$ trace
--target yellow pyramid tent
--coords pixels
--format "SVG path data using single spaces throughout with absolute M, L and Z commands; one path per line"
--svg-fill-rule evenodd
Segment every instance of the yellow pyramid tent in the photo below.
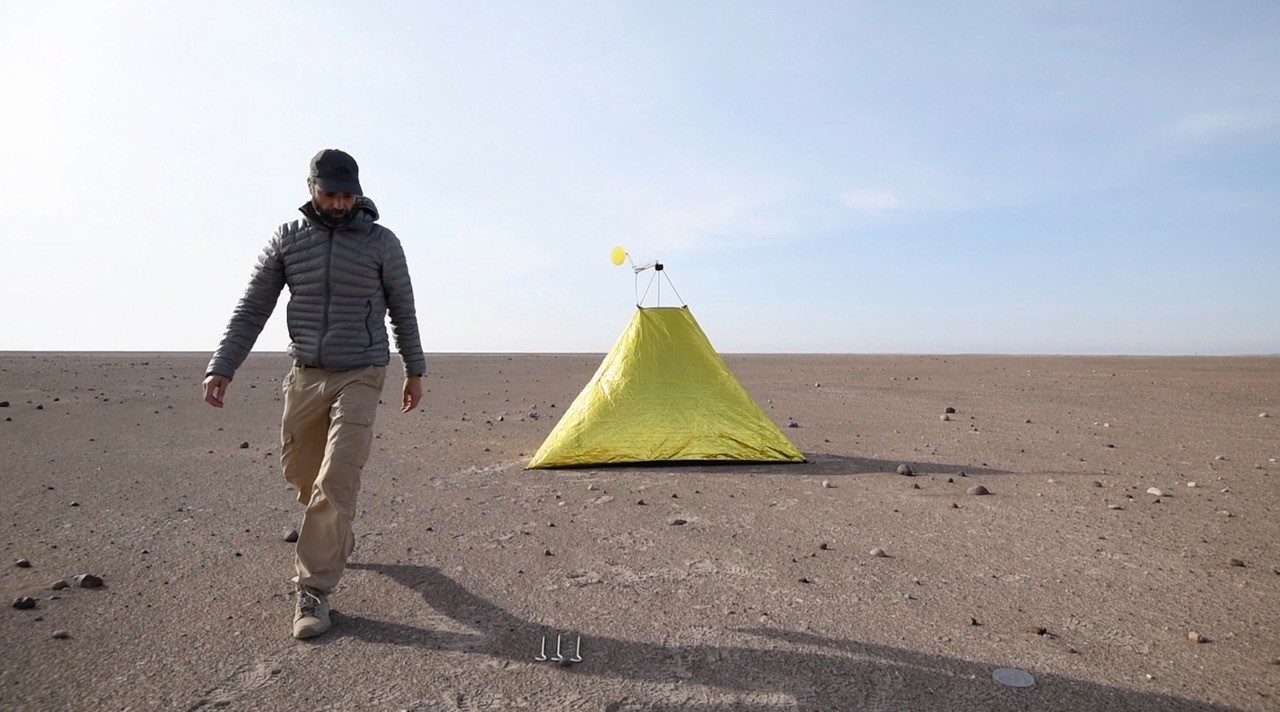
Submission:
M 676 307 L 640 307 L 589 383 L 577 397 L 528 464 L 530 469 L 664 461 L 698 461 L 805 462 L 805 458 L 748 395 L 712 346 L 686 306 Z

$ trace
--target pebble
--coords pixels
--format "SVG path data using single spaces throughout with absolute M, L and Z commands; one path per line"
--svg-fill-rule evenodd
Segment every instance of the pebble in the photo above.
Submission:
M 1047 633 L 1047 629 L 1043 627 L 1037 626 L 1028 626 L 1026 629 L 1027 632 L 1037 635 L 1044 635 Z
M 919 484 L 917 483 L 912 483 L 910 488 L 913 489 L 917 489 L 915 490 L 921 489 Z
M 1222 455 L 1218 455 L 1213 459 L 1216 461 L 1225 461 L 1226 457 Z
M 1147 494 L 1152 495 L 1158 497 L 1163 497 L 1168 496 L 1166 492 L 1156 487 L 1150 487 L 1146 492 Z
M 829 550 L 829 544 L 825 542 L 821 542 L 818 548 L 821 550 Z
M 96 588 L 101 587 L 104 583 L 103 579 L 95 575 L 88 573 L 75 575 L 72 579 L 74 584 L 82 588 Z
M 1266 412 L 1261 412 L 1263 413 L 1259 413 L 1259 418 L 1268 418 L 1270 417 L 1268 413 Z
M 10 405 L 9 401 L 0 401 L 0 407 L 10 407 Z
M 28 596 L 22 596 L 14 599 L 12 603 L 12 608 L 23 610 L 32 609 L 37 606 L 37 600 Z
M 869 553 L 871 557 L 882 558 L 887 558 L 888 556 L 886 552 L 880 548 L 873 548 Z
M 970 625 L 973 626 L 979 626 L 981 625 L 978 620 L 974 617 L 970 617 Z
M 824 479 L 821 484 L 823 488 L 832 488 L 833 486 L 829 480 Z
M 1229 560 L 1229 565 L 1233 567 L 1244 567 L 1246 566 L 1245 562 L 1239 559 L 1233 558 Z
M 32 564 L 28 559 L 24 558 L 20 558 L 15 561 L 15 566 L 19 568 L 31 568 Z
M 69 584 L 64 580 L 57 580 L 50 585 L 50 590 L 60 590 L 68 588 Z
M 1122 510 L 1124 509 L 1122 505 L 1116 504 L 1112 504 L 1108 505 L 1108 510 Z
M 594 483 L 592 483 L 587 486 L 587 490 L 590 491 L 596 491 L 600 488 Z
M 1093 481 L 1092 486 L 1096 488 L 1100 488 L 1103 487 L 1103 483 L 1099 481 Z
M 1207 642 L 1207 638 L 1206 638 L 1201 634 L 1195 631 L 1191 631 L 1186 634 L 1189 641 L 1196 643 L 1203 643 Z
M 957 412 L 955 408 L 949 406 L 945 408 L 944 413 L 949 414 L 953 414 Z
M 1193 481 L 1189 481 L 1191 482 L 1187 482 L 1187 487 L 1192 488 L 1196 488 L 1197 486 L 1197 482 Z
M 798 428 L 800 427 L 798 423 L 794 420 L 790 420 L 788 426 L 790 428 Z
M 52 634 L 51 638 L 58 639 L 67 639 L 71 636 L 67 631 L 63 630 L 55 630 Z
M 990 494 L 988 489 L 981 485 L 976 485 L 967 489 L 967 494 L 972 495 L 986 495 Z
M 900 464 L 896 469 L 897 474 L 901 475 L 910 476 L 914 474 L 913 469 L 909 465 L 905 464 Z
M 799 577 L 798 582 L 806 584 L 812 584 L 813 582 L 812 580 L 806 577 Z
M 671 520 L 670 525 L 675 526 L 680 526 L 688 524 L 687 520 L 679 518 Z
M 299 537 L 299 532 L 295 529 L 291 529 L 285 533 L 283 537 L 284 541 L 290 543 L 294 543 L 298 541 Z
M 940 417 L 940 420 L 945 421 L 949 421 L 951 420 L 950 416 L 946 414 L 942 414 Z
M 240 449 L 247 449 L 249 448 L 249 444 L 247 441 L 243 441 L 239 446 Z

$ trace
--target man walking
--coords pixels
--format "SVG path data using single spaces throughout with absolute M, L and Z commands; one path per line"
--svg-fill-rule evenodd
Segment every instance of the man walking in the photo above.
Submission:
M 312 198 L 300 208 L 304 218 L 279 226 L 258 260 L 245 293 L 236 306 L 221 343 L 208 366 L 203 385 L 204 400 L 214 407 L 223 407 L 226 390 L 270 316 L 285 285 L 289 287 L 287 322 L 291 342 L 287 350 L 295 363 L 283 382 L 285 400 L 281 431 L 281 460 L 286 480 L 298 489 L 298 500 L 305 508 L 295 555 L 297 601 L 292 631 L 295 638 L 312 638 L 330 628 L 328 593 L 336 587 L 355 544 L 351 528 L 363 469 L 370 454 L 376 410 L 390 356 L 385 322 L 388 312 L 405 369 L 401 412 L 413 411 L 420 403 L 425 362 L 418 330 L 411 282 L 402 246 L 392 231 L 376 223 L 380 215 L 372 201 L 362 195 L 356 161 L 344 151 L 325 149 L 313 156 L 307 183 Z

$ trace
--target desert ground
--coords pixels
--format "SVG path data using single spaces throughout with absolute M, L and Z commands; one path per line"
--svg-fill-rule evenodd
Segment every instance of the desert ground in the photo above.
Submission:
M 1219 358 L 727 355 L 724 359 L 759 404 L 811 461 L 803 465 L 672 465 L 529 471 L 523 466 L 594 371 L 602 355 L 431 354 L 423 410 L 400 414 L 398 363 L 393 363 L 356 522 L 358 545 L 334 603 L 334 630 L 310 642 L 290 638 L 292 547 L 283 536 L 299 524 L 300 509 L 279 473 L 280 380 L 290 365 L 284 354 L 253 354 L 237 376 L 220 411 L 202 403 L 199 387 L 208 354 L 0 354 L 1 547 L 0 708 L 7 710 L 214 709 L 421 710 L 1278 710 L 1280 695 L 1280 357 Z M 545 636 L 553 654 L 557 636 L 583 660 L 568 666 L 534 660 Z M 1034 686 L 1012 688 L 992 678 L 1001 667 L 1030 672 Z M 102 587 L 82 588 L 72 578 L 86 572 L 102 578 Z M 24 595 L 36 600 L 29 610 L 8 605 Z

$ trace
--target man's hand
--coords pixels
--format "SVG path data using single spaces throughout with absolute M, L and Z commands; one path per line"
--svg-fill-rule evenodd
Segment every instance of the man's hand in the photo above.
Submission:
M 223 407 L 223 400 L 226 390 L 232 379 L 216 374 L 209 374 L 203 382 L 203 387 L 204 401 L 213 406 L 219 408 Z
M 402 412 L 406 413 L 415 409 L 420 403 L 422 396 L 421 376 L 406 376 L 404 382 L 402 390 Z

